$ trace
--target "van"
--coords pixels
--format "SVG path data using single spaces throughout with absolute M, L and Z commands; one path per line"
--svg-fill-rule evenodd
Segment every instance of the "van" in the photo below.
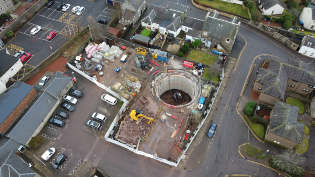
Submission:
M 191 69 L 192 67 L 193 69 L 193 63 L 188 61 L 183 60 L 182 63 L 183 61 L 183 66 Z
M 127 55 L 123 55 L 120 61 L 123 62 L 125 62 L 127 57 Z
M 117 103 L 117 99 L 107 94 L 103 94 L 101 97 L 102 100 L 112 105 L 115 105 Z
M 84 7 L 80 7 L 76 13 L 76 15 L 81 15 L 85 10 L 85 8 Z
M 203 107 L 205 100 L 204 96 L 203 98 L 202 96 L 199 101 L 198 109 L 201 110 Z

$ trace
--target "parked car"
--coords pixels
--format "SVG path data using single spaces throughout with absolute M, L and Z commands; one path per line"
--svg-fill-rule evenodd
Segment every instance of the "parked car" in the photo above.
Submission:
M 84 95 L 83 94 L 81 91 L 74 89 L 70 89 L 69 92 L 70 95 L 75 96 L 79 98 L 80 98 Z
M 49 123 L 54 124 L 58 126 L 63 127 L 65 124 L 65 122 L 61 120 L 55 118 L 51 118 L 49 121 Z
M 77 10 L 76 15 L 81 15 L 86 9 L 83 7 L 81 7 Z
M 76 13 L 80 7 L 81 6 L 75 6 L 74 8 L 73 6 L 72 13 Z
M 103 127 L 100 125 L 101 124 L 97 122 L 92 120 L 89 120 L 87 123 L 88 126 L 94 129 L 99 130 Z
M 103 24 L 107 24 L 109 22 L 105 19 L 101 18 L 102 19 L 98 19 L 97 22 Z
M 66 109 L 71 112 L 74 111 L 74 107 L 69 104 L 65 102 L 64 101 L 61 105 L 61 107 L 65 108 Z
M 47 40 L 49 40 L 53 39 L 56 35 L 57 33 L 53 31 L 51 31 L 47 37 Z
M 48 81 L 50 77 L 44 76 L 43 76 L 39 83 L 40 86 L 44 86 L 44 84 Z
M 214 134 L 217 126 L 217 124 L 213 123 L 212 123 L 209 130 L 207 134 L 207 136 L 211 138 L 211 136 L 212 138 Z
M 92 119 L 93 118 L 99 121 L 104 122 L 106 121 L 107 117 L 106 116 L 99 113 L 94 112 L 92 115 Z
M 64 100 L 69 102 L 73 104 L 77 104 L 77 99 L 67 95 L 64 95 L 63 98 Z
M 30 59 L 31 55 L 30 53 L 24 53 L 20 58 L 21 62 L 24 63 L 29 59 Z
M 66 12 L 70 7 L 72 5 L 68 4 L 66 4 L 62 7 L 62 11 Z
M 30 32 L 31 35 L 35 35 L 36 34 L 40 31 L 41 31 L 42 28 L 41 27 L 37 25 L 37 26 L 34 27 Z
M 56 151 L 54 147 L 52 147 L 50 148 L 44 152 L 44 154 L 40 157 L 44 160 L 47 161 L 55 152 Z
M 56 9 L 60 11 L 65 4 L 66 3 L 60 3 L 58 4 Z
M 66 113 L 60 110 L 56 111 L 55 115 L 58 117 L 64 118 L 65 119 L 69 117 L 70 116 Z
M 50 8 L 55 2 L 55 0 L 50 0 L 52 1 L 49 1 L 46 5 L 47 8 Z
M 65 160 L 67 157 L 66 155 L 62 154 L 60 154 L 53 163 L 54 164 L 52 164 L 54 169 L 58 169 L 58 167 L 62 165 L 62 164 Z
M 14 57 L 20 58 L 25 52 L 24 51 L 20 51 L 16 53 L 15 52 Z

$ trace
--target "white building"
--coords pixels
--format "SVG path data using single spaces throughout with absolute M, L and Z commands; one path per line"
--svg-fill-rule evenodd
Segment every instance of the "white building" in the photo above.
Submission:
M 10 79 L 11 78 L 16 75 L 23 66 L 23 63 L 17 58 L 6 53 L 6 49 L 1 49 L 3 50 L 0 50 L 0 88 L 0 94 L 4 92 L 7 89 L 6 86 L 7 83 Z
M 231 3 L 242 5 L 243 1 L 244 0 L 221 0 L 224 1 Z
M 284 9 L 281 2 L 279 1 L 281 0 L 258 0 L 259 7 L 263 14 L 266 15 L 281 15 L 283 13 Z
M 303 54 L 303 55 L 311 57 L 315 57 L 315 37 L 307 35 L 305 35 L 301 43 L 301 46 L 298 52 L 299 53 Z
M 300 21 L 301 21 L 303 26 L 308 29 L 313 30 L 315 30 L 315 8 L 305 7 L 304 8 L 300 16 Z

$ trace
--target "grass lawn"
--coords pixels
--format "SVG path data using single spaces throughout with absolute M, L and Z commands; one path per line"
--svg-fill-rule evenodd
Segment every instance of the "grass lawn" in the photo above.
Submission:
M 245 10 L 243 10 L 242 6 L 237 4 L 230 3 L 218 0 L 211 1 L 207 0 L 199 0 L 197 1 L 201 4 L 205 4 L 213 7 L 214 8 L 227 12 L 235 14 L 249 19 L 248 12 Z
M 286 102 L 288 104 L 295 106 L 299 108 L 299 114 L 304 114 L 305 109 L 304 104 L 303 102 L 297 99 L 291 97 L 287 97 Z
M 296 146 L 295 147 L 296 153 L 302 154 L 306 152 L 307 152 L 309 144 L 309 141 L 305 138 L 303 138 L 303 144 L 299 144 Z
M 150 30 L 144 29 L 141 34 L 142 35 L 148 37 L 150 35 L 151 31 Z
M 307 126 L 306 125 L 304 122 L 305 121 L 300 120 L 299 122 L 305 124 L 304 134 L 305 134 L 309 135 L 310 133 L 310 128 Z
M 263 125 L 261 124 L 256 124 L 252 123 L 250 119 L 249 119 L 247 115 L 243 115 L 245 116 L 245 118 L 254 132 L 261 138 L 264 138 L 265 133 L 265 129 Z
M 293 33 L 300 34 L 302 31 L 294 29 L 293 28 Z M 313 32 L 305 31 L 304 30 L 304 35 L 311 35 L 309 34 Z M 314 32 L 313 35 L 314 37 Z
M 189 60 L 190 60 L 200 63 L 207 65 L 211 65 L 217 61 L 217 56 L 213 56 L 196 50 L 193 50 L 189 58 Z
M 211 77 L 208 73 L 207 70 L 209 70 L 209 69 L 207 66 L 203 75 L 203 77 L 217 83 L 219 83 L 219 76 L 215 77 Z

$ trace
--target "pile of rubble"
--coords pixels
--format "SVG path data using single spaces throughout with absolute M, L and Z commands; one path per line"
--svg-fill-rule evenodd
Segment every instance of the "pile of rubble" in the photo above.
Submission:
M 110 60 L 111 61 L 115 58 L 119 58 L 123 52 L 123 51 L 119 49 L 119 47 L 112 45 L 114 46 L 110 47 L 104 42 L 100 44 L 94 44 L 90 43 L 85 49 L 86 55 L 87 53 L 87 58 L 91 59 L 91 61 L 98 63 L 99 63 L 104 59 Z

